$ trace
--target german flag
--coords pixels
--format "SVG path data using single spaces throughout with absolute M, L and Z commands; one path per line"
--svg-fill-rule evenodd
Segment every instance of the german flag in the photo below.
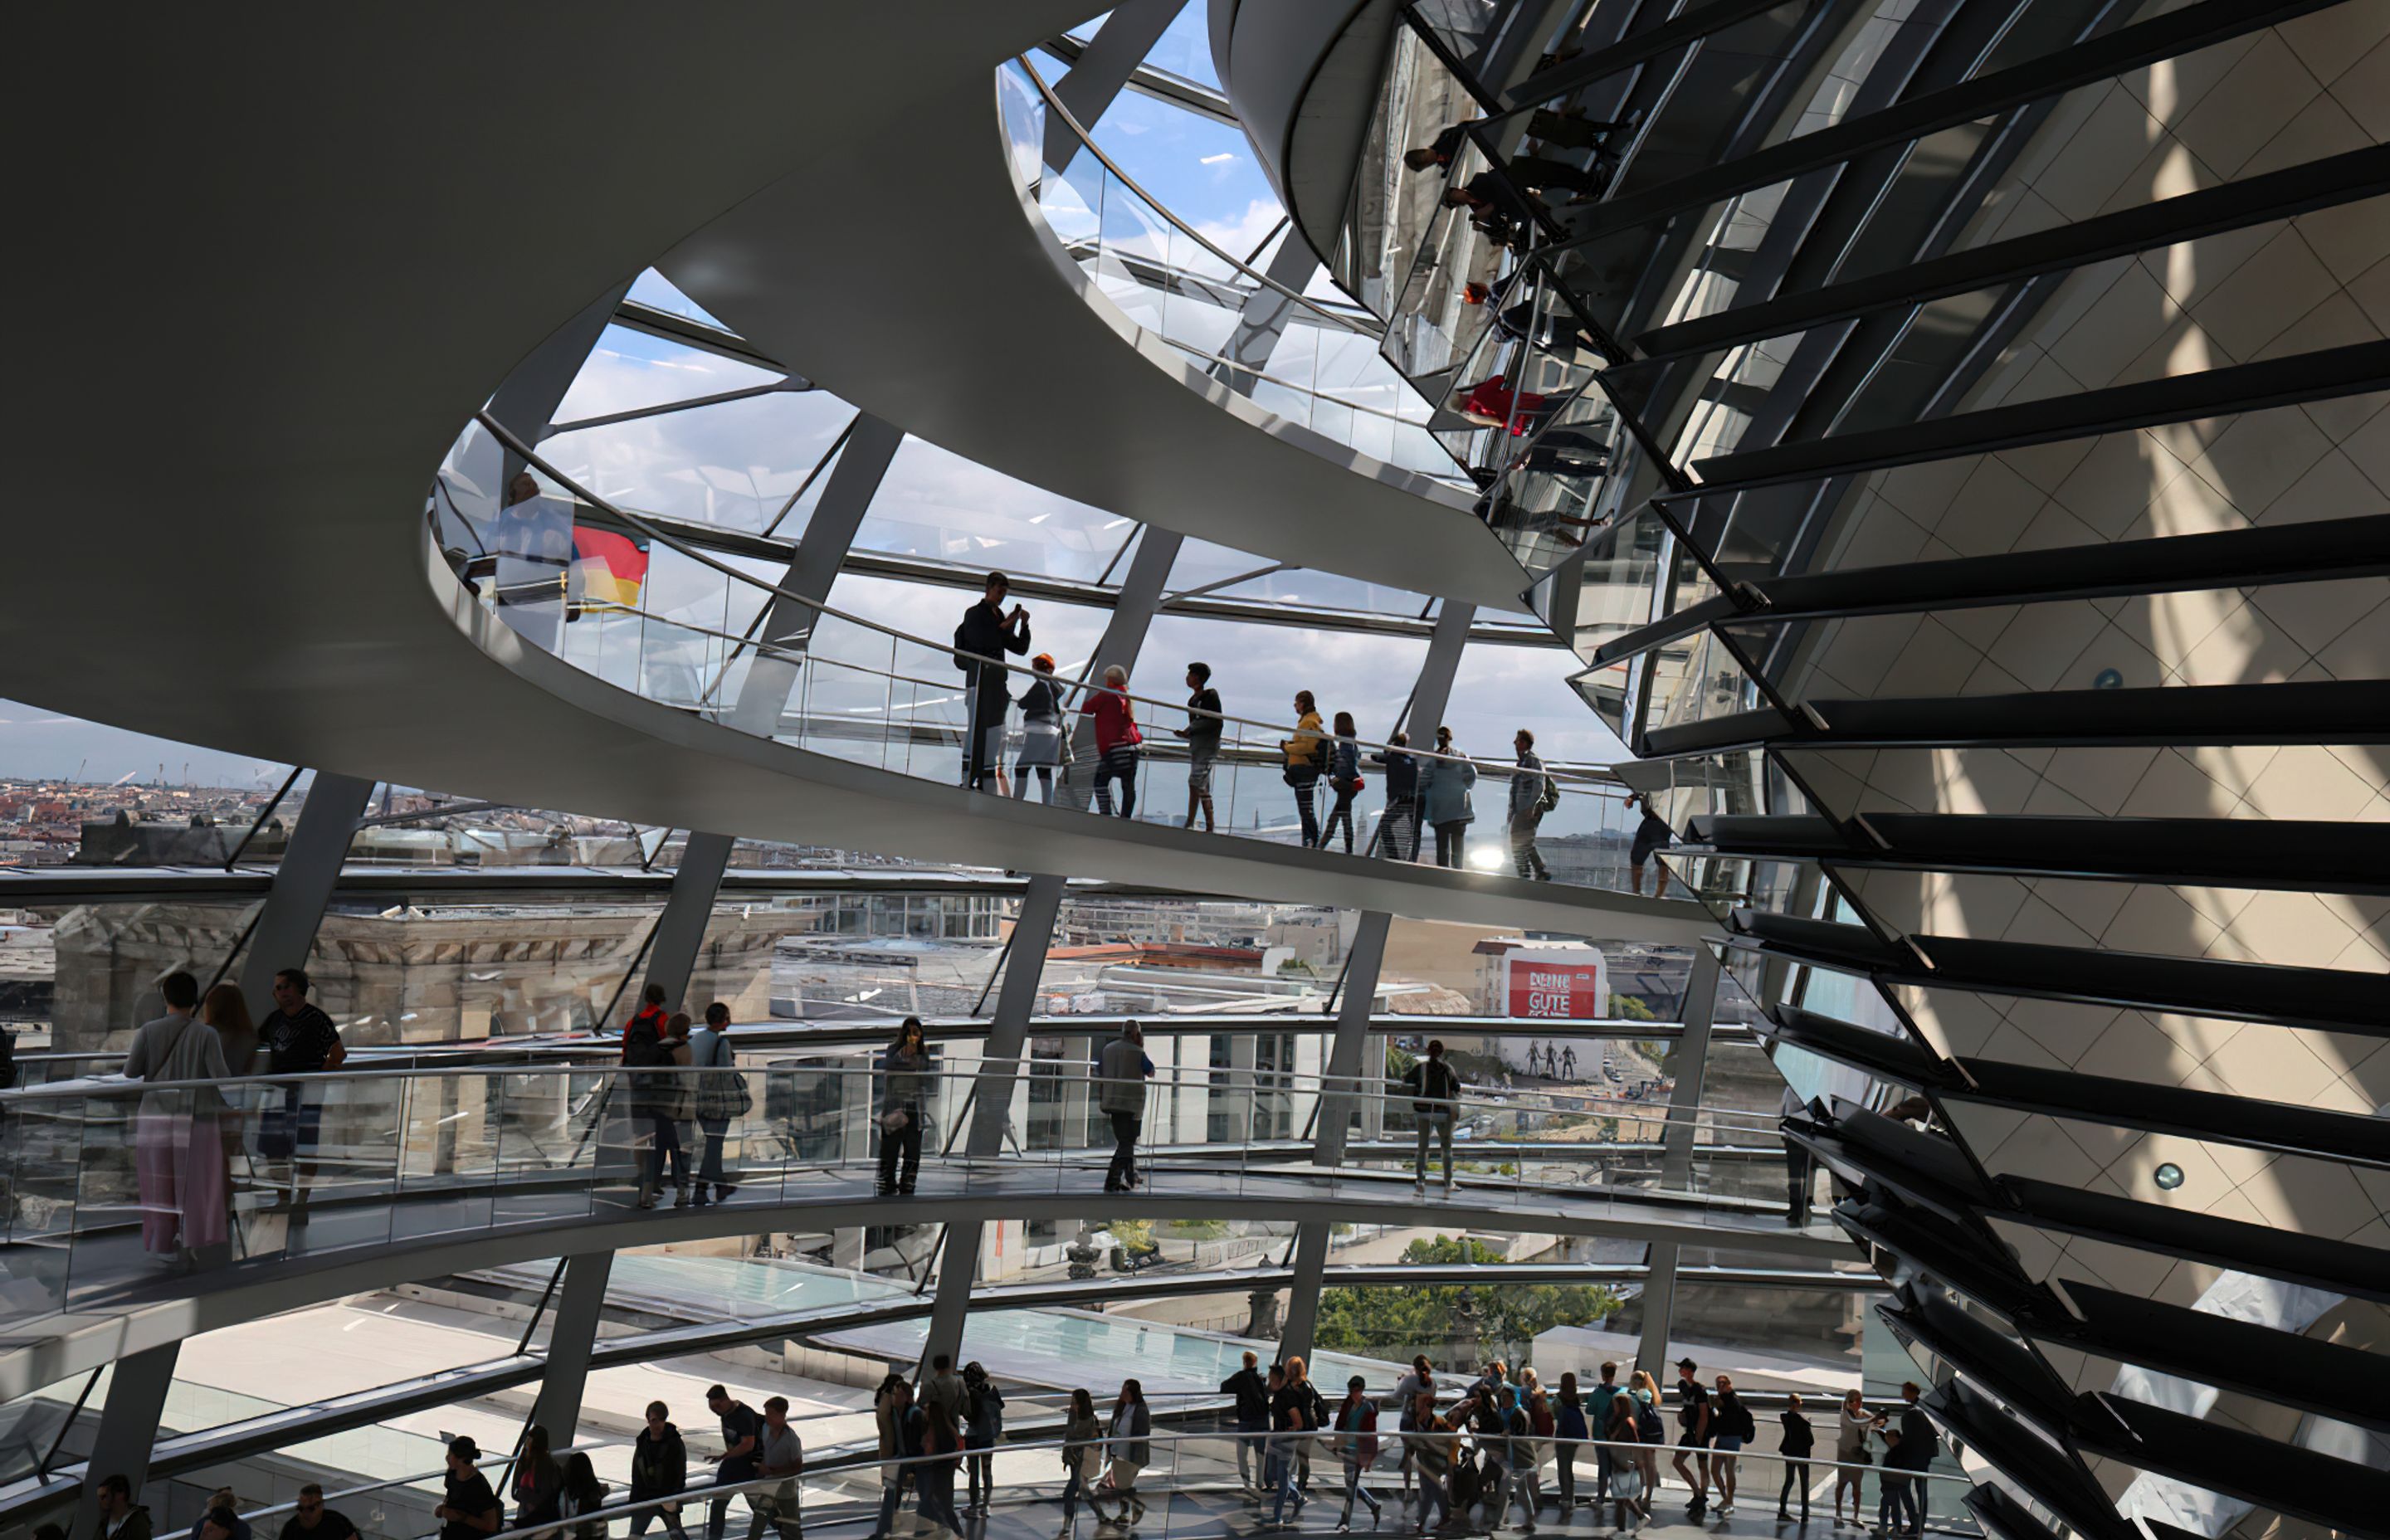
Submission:
M 578 526 L 573 529 L 574 562 L 584 606 L 636 610 L 650 560 L 646 540 L 608 530 Z

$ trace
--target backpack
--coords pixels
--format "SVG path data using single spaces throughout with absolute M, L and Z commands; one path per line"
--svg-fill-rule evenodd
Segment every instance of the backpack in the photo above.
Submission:
M 1655 1444 L 1664 1442 L 1664 1429 L 1655 1404 L 1644 1402 L 1638 1397 L 1636 1411 L 1638 1437 L 1642 1441 Z
M 1558 807 L 1561 798 L 1561 792 L 1556 781 L 1547 774 L 1543 778 L 1543 786 L 1536 804 L 1536 810 L 1538 815 L 1550 813 Z

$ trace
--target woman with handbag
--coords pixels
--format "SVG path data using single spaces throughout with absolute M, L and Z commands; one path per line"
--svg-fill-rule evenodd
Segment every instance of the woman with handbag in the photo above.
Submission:
M 1042 802 L 1051 806 L 1056 769 L 1066 763 L 1067 734 L 1060 687 L 1053 677 L 1055 662 L 1051 655 L 1042 653 L 1032 660 L 1033 680 L 1019 700 L 1024 719 L 1024 735 L 1020 757 L 1016 766 L 1012 794 L 1016 801 L 1025 796 L 1033 770 L 1040 781 Z
M 1314 848 L 1320 844 L 1321 837 L 1315 803 L 1316 789 L 1326 764 L 1327 742 L 1321 732 L 1322 724 L 1313 694 L 1307 690 L 1297 691 L 1292 704 L 1299 717 L 1293 736 L 1280 741 L 1286 764 L 1282 774 L 1285 783 L 1293 789 L 1300 821 L 1303 848 Z
M 646 1048 L 645 1059 L 652 1072 L 640 1075 L 639 1097 L 651 1126 L 650 1157 L 637 1206 L 647 1210 L 657 1206 L 668 1164 L 675 1195 L 673 1207 L 688 1206 L 691 1201 L 687 1150 L 679 1128 L 694 1117 L 694 1089 L 689 1077 L 673 1072 L 690 1064 L 689 1019 L 685 1013 L 674 1013 L 652 1046 Z
M 1334 718 L 1334 737 L 1329 746 L 1328 782 L 1336 798 L 1318 841 L 1322 847 L 1342 824 L 1344 853 L 1353 853 L 1355 844 L 1353 805 L 1365 785 L 1359 770 L 1360 758 L 1355 720 L 1349 712 L 1339 712 Z
M 1110 1490 L 1121 1499 L 1120 1520 L 1131 1527 L 1143 1518 L 1147 1508 L 1135 1487 L 1141 1469 L 1150 1462 L 1151 1415 L 1137 1379 L 1124 1380 L 1111 1418 L 1106 1447 L 1110 1464 L 1104 1480 Z
M 183 1265 L 216 1261 L 228 1241 L 228 1174 L 218 1119 L 225 1101 L 213 1088 L 145 1092 L 137 1108 L 135 1127 L 135 1162 L 145 1250 Z M 224 1080 L 229 1077 L 223 1045 L 214 1029 L 198 1019 L 199 993 L 196 979 L 178 969 L 159 982 L 168 1013 L 136 1030 L 121 1070 L 126 1079 L 163 1083 Z
M 962 1458 L 962 1435 L 944 1402 L 931 1399 L 924 1407 L 922 1458 L 916 1466 L 917 1512 L 921 1519 L 950 1530 L 959 1539 L 966 1534 L 965 1524 L 954 1506 L 955 1472 Z
M 880 1196 L 913 1194 L 922 1149 L 923 1102 L 930 1078 L 930 1063 L 922 1025 L 918 1016 L 906 1017 L 880 1063 L 882 1081 L 879 1108 L 880 1136 L 877 1187 Z
M 689 1060 L 693 1067 L 713 1072 L 696 1076 L 695 1110 L 702 1140 L 693 1206 L 725 1202 L 737 1188 L 725 1174 L 724 1149 L 730 1125 L 752 1110 L 752 1097 L 742 1075 L 737 1072 L 735 1054 L 726 1035 L 731 1014 L 726 1004 L 716 1000 L 706 1007 L 706 1025 L 690 1035 Z
M 1866 1406 L 1861 1391 L 1855 1389 L 1846 1392 L 1837 1420 L 1836 1467 L 1833 1495 L 1834 1528 L 1844 1524 L 1843 1501 L 1846 1491 L 1851 1500 L 1850 1523 L 1855 1527 L 1863 1526 L 1863 1487 L 1865 1473 L 1860 1468 L 1873 1462 L 1867 1437 L 1874 1426 L 1874 1417 Z
M 1422 820 L 1435 830 L 1436 865 L 1449 868 L 1460 867 L 1468 826 L 1474 818 L 1471 789 L 1477 776 L 1474 764 L 1458 756 L 1449 726 L 1437 727 L 1434 757 L 1422 758 L 1419 778 L 1419 798 Z
M 1082 1388 L 1073 1390 L 1063 1433 L 1062 1461 L 1065 1474 L 1061 1534 L 1068 1537 L 1073 1531 L 1078 1505 L 1083 1495 L 1087 1496 L 1092 1507 L 1095 1482 L 1101 1467 L 1103 1426 L 1095 1410 L 1089 1391 Z
M 1120 665 L 1111 665 L 1104 670 L 1103 686 L 1082 708 L 1082 714 L 1094 718 L 1098 762 L 1093 781 L 1093 794 L 1098 813 L 1109 816 L 1114 814 L 1111 782 L 1120 782 L 1119 817 L 1132 816 L 1136 799 L 1136 778 L 1141 738 L 1125 689 L 1127 674 Z

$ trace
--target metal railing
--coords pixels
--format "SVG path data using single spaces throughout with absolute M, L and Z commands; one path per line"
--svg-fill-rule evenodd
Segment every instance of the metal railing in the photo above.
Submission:
M 1781 1187 L 1766 1174 L 1773 1115 L 1725 1108 L 1679 1109 L 1547 1091 L 1464 1093 L 1441 1118 L 1421 1119 L 1411 1090 L 1378 1080 L 1163 1066 L 1150 1080 L 1106 1081 L 1089 1065 L 1034 1059 L 892 1075 L 869 1063 L 696 1069 L 528 1065 L 36 1087 L 0 1094 L 10 1138 L 0 1163 L 5 1202 L 0 1324 L 182 1291 L 263 1263 L 605 1219 L 721 1187 L 747 1209 L 851 1201 L 891 1189 L 1001 1201 L 1104 1192 L 1113 1173 L 1111 1109 L 1133 1111 L 1140 1143 L 1169 1153 L 1136 1161 L 1140 1195 L 1274 1203 L 1334 1198 L 1366 1215 L 1373 1205 L 1437 1204 L 1407 1183 L 1422 1145 L 1440 1178 L 1448 1124 L 1456 1203 L 1481 1226 L 1510 1209 L 1548 1225 L 1557 1212 L 1623 1223 L 1715 1224 L 1745 1244 L 1782 1232 Z M 1004 1094 L 1001 1153 L 972 1159 L 957 1137 L 983 1085 Z M 1312 1164 L 1319 1121 L 1343 1116 L 1353 1138 L 1340 1167 Z M 1681 1130 L 1681 1161 L 1652 1156 L 1671 1126 Z
M 721 724 L 748 723 L 780 742 L 919 778 L 959 782 L 974 748 L 995 766 L 989 783 L 1002 793 L 1109 810 L 1166 807 L 1173 825 L 1193 811 L 1193 788 L 1208 788 L 1212 827 L 1232 837 L 1295 844 L 1345 813 L 1346 848 L 1428 859 L 1433 849 L 1419 799 L 1368 805 L 1364 794 L 1401 756 L 1426 783 L 1455 777 L 1468 828 L 1479 831 L 1466 864 L 1484 870 L 1515 864 L 1507 809 L 1477 811 L 1473 787 L 1482 778 L 1508 786 L 1520 765 L 1229 713 L 1194 713 L 1185 701 L 1093 686 L 889 626 L 754 576 L 575 482 L 484 413 L 469 428 L 436 484 L 427 515 L 430 536 L 461 571 L 497 558 L 475 555 L 520 503 L 501 507 L 471 479 L 510 461 L 570 496 L 542 499 L 565 509 L 574 498 L 717 578 L 725 624 L 575 603 L 562 558 L 535 584 L 514 572 L 469 585 L 517 634 L 623 687 Z M 1591 767 L 1545 765 L 1558 802 L 1535 819 L 1538 848 L 1558 881 L 1623 889 L 1631 824 L 1625 789 Z M 1076 725 L 1106 693 L 1127 704 L 1145 742 L 1109 776 Z M 999 685 L 1007 698 L 1042 684 L 1053 692 L 1055 715 L 1035 722 L 976 701 Z M 752 707 L 744 696 L 761 658 L 786 666 L 767 710 Z M 1340 742 L 1350 750 L 1362 787 L 1346 796 L 1319 766 Z M 569 544 L 570 512 L 559 511 L 553 544 Z M 1299 763 L 1289 745 L 1320 750 Z

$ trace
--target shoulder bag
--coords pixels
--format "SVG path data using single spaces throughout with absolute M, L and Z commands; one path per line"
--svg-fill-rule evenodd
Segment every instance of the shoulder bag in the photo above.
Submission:
M 731 1056 L 726 1037 L 716 1035 L 709 1061 L 709 1068 L 716 1072 L 701 1075 L 696 1096 L 696 1116 L 704 1121 L 729 1122 L 747 1115 L 752 1109 L 752 1096 L 742 1075 L 726 1062 Z

